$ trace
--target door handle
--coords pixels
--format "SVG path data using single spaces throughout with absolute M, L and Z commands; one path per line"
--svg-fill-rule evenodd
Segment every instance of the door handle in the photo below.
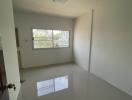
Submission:
M 14 89 L 15 92 L 16 88 L 15 84 L 9 83 L 11 84 L 9 84 L 5 87 L 8 89 Z
M 3 94 L 5 90 L 8 89 L 14 89 L 15 92 L 16 88 L 15 84 L 10 84 L 12 83 L 9 84 L 5 86 L 0 86 L 0 90 Z

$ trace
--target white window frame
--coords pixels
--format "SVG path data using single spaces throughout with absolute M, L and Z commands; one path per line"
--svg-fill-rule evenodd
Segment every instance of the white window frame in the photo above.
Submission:
M 33 28 L 31 29 L 32 39 L 32 48 L 33 50 L 44 49 L 53 49 L 66 48 L 70 48 L 70 39 L 71 33 L 70 35 L 71 31 L 70 30 L 66 30 L 58 29 L 49 29 L 37 28 Z M 53 37 L 54 39 L 53 34 L 53 30 L 66 31 L 70 32 L 69 33 L 69 43 L 68 47 L 56 47 L 52 46 L 54 47 L 48 48 L 34 48 L 34 40 L 33 33 L 33 29 L 47 30 L 52 30 L 52 40 L 53 46 L 54 44 L 53 40 L 54 41 Z

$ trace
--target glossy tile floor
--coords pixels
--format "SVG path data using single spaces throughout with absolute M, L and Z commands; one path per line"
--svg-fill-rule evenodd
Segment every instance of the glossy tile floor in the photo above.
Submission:
M 114 87 L 102 80 L 91 74 L 87 74 L 89 73 L 80 67 L 74 64 L 67 64 L 65 65 L 61 65 L 49 67 L 41 68 L 43 67 L 39 68 L 26 69 L 21 71 L 21 79 L 26 80 L 22 85 L 22 99 L 25 100 L 132 100 L 132 97 L 126 94 Z

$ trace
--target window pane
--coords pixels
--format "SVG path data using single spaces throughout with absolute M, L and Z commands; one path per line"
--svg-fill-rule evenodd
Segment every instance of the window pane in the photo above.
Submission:
M 33 36 L 34 40 L 52 40 L 52 30 L 48 30 L 40 29 L 33 29 Z
M 54 45 L 55 48 L 60 47 L 69 47 L 69 31 L 53 30 L 53 33 Z
M 52 40 L 52 30 L 36 29 L 31 30 L 33 31 L 33 40 L 34 48 L 52 48 L 53 47 Z
M 34 41 L 34 48 L 52 48 L 53 47 L 52 42 L 53 41 Z

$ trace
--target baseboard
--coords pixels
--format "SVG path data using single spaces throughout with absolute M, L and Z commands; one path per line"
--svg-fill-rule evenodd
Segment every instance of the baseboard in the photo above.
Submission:
M 45 68 L 47 67 L 58 66 L 56 65 L 60 66 L 58 65 L 70 64 L 74 64 L 74 61 L 71 61 L 62 63 L 51 64 L 45 65 L 33 66 L 28 67 L 24 68 L 20 68 L 20 70 L 29 69 L 33 69 L 40 68 L 44 67 Z

